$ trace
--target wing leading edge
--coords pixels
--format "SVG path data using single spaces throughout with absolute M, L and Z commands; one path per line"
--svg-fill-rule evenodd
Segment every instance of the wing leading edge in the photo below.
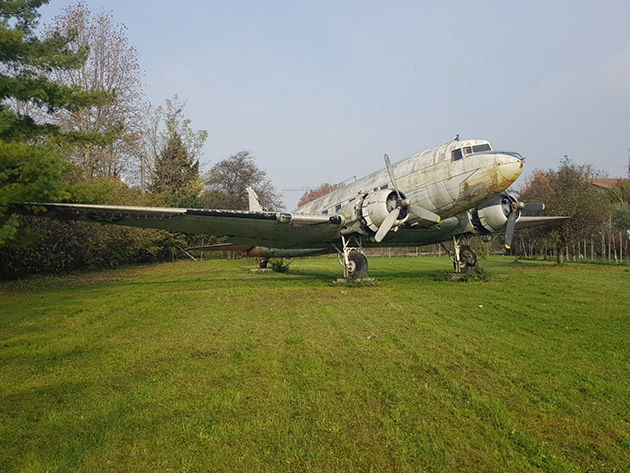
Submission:
M 516 229 L 529 228 L 567 220 L 572 218 L 568 216 L 520 216 L 516 223 Z

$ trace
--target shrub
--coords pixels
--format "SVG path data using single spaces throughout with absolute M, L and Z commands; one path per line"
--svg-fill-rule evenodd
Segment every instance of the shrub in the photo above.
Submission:
M 280 273 L 284 273 L 288 272 L 291 261 L 284 261 L 284 259 L 277 259 L 275 260 L 269 260 L 268 264 L 274 272 Z

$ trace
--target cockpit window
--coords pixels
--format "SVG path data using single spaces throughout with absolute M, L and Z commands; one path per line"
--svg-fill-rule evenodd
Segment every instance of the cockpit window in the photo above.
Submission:
M 474 153 L 478 153 L 482 152 L 491 151 L 491 148 L 489 144 L 485 143 L 486 144 L 482 144 L 471 146 L 467 146 L 462 148 L 454 149 L 452 152 L 452 161 L 456 161 L 461 159 L 467 155 Z
M 476 145 L 472 147 L 472 151 L 475 153 L 481 152 L 490 151 L 491 149 L 490 145 L 486 143 L 487 144 L 484 144 Z

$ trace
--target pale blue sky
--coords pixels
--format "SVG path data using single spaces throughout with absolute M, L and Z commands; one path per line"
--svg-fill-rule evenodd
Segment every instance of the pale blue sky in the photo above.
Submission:
M 187 102 L 187 113 L 195 129 L 206 129 L 209 135 L 202 161 L 206 171 L 216 162 L 243 149 L 250 150 L 278 189 L 338 182 L 355 175 L 360 177 L 383 166 L 383 152 L 395 161 L 456 137 L 489 139 L 496 149 L 516 150 L 527 157 L 525 175 L 535 168 L 555 168 L 565 153 L 577 163 L 590 163 L 614 176 L 626 176 L 630 128 L 630 2 L 610 0 L 596 2 L 576 1 L 354 1 L 190 1 L 95 0 L 86 2 L 92 10 L 105 9 L 126 26 L 129 39 L 138 50 L 145 75 L 147 98 L 157 106 L 175 94 Z M 43 23 L 57 14 L 71 1 L 55 0 L 41 9 Z M 301 192 L 285 193 L 287 208 L 293 208 Z

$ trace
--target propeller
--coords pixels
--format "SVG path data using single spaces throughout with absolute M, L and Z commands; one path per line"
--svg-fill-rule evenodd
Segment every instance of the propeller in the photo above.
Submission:
M 385 236 L 391 229 L 400 214 L 401 208 L 397 207 L 391 211 L 386 217 L 379 228 L 374 238 L 376 242 L 381 242 Z
M 411 202 L 409 199 L 404 199 L 398 187 L 389 157 L 385 153 L 384 158 L 387 170 L 391 181 L 398 198 L 397 199 L 396 206 L 386 217 L 380 226 L 374 238 L 376 242 L 381 242 L 394 225 L 402 210 L 406 209 L 408 213 L 425 220 L 437 223 L 441 220 L 440 216 Z
M 521 211 L 530 212 L 544 210 L 545 206 L 543 203 L 525 203 L 514 200 L 511 204 L 506 226 L 505 241 L 505 248 L 510 250 L 516 223 L 520 215 Z

